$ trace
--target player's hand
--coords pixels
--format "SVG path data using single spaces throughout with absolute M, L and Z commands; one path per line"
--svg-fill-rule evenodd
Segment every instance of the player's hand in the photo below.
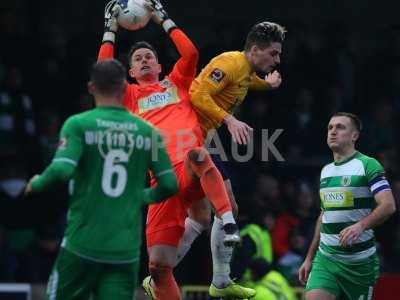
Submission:
M 232 139 L 237 143 L 241 145 L 243 144 L 245 145 L 250 142 L 251 136 L 251 134 L 253 130 L 254 129 L 245 123 L 236 119 L 236 118 L 231 115 L 227 115 L 224 119 L 224 123 L 226 124 L 228 129 L 232 136 Z
M 152 11 L 152 20 L 156 23 L 160 25 L 169 18 L 169 17 L 162 4 L 159 0 L 149 0 L 145 2 L 146 7 Z
M 339 235 L 340 239 L 340 244 L 343 246 L 347 246 L 351 245 L 358 240 L 362 233 L 363 233 L 364 229 L 360 222 L 358 222 L 342 230 Z
M 272 88 L 275 89 L 279 87 L 281 85 L 282 81 L 281 74 L 277 71 L 275 70 L 274 72 L 270 73 L 265 76 L 265 81 L 269 83 Z
M 162 4 L 159 0 L 147 0 L 145 6 L 152 11 L 152 20 L 156 23 L 160 25 L 162 25 L 163 29 L 168 33 L 173 29 L 177 27 L 175 23 L 170 19 Z
M 311 260 L 306 258 L 302 265 L 301 266 L 298 272 L 299 280 L 303 285 L 305 285 L 308 279 L 309 274 L 311 270 L 312 265 L 312 261 Z
M 112 0 L 106 4 L 104 12 L 104 32 L 111 32 L 116 33 L 118 29 L 118 23 L 116 18 L 121 8 L 117 0 Z
M 25 188 L 24 195 L 27 196 L 31 194 L 32 192 L 32 184 L 33 180 L 34 180 L 38 177 L 40 176 L 38 175 L 34 175 L 29 181 Z

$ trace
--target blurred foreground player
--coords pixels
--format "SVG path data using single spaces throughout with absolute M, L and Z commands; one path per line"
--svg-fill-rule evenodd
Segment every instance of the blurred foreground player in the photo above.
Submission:
M 62 127 L 59 146 L 52 162 L 41 175 L 32 178 L 26 188 L 26 193 L 40 192 L 56 184 L 70 180 L 70 192 L 68 222 L 61 248 L 49 280 L 47 292 L 48 299 L 91 299 L 100 300 L 119 299 L 132 300 L 136 289 L 142 236 L 142 205 L 158 202 L 174 194 L 177 190 L 177 182 L 168 156 L 163 146 L 161 137 L 153 127 L 138 117 L 134 116 L 123 107 L 123 100 L 126 84 L 124 67 L 117 60 L 106 60 L 93 66 L 88 87 L 96 102 L 96 108 L 70 117 Z M 150 169 L 157 181 L 156 187 L 145 189 L 146 175 Z
M 191 101 L 197 113 L 204 137 L 212 138 L 212 129 L 216 129 L 224 123 L 231 134 L 234 141 L 240 144 L 247 144 L 250 140 L 252 128 L 245 123 L 238 120 L 233 116 L 233 112 L 243 101 L 249 89 L 266 90 L 278 88 L 281 83 L 281 77 L 278 71 L 273 71 L 280 62 L 280 57 L 286 30 L 278 24 L 270 22 L 262 22 L 253 26 L 247 37 L 243 51 L 233 51 L 223 53 L 212 59 L 196 78 L 193 82 L 190 89 Z M 210 295 L 214 297 L 228 296 L 232 284 L 230 277 L 230 264 L 233 248 L 224 246 L 221 241 L 223 235 L 221 219 L 214 218 L 211 236 L 211 244 L 213 259 L 213 279 L 210 288 Z M 200 217 L 209 218 L 210 213 L 205 203 L 202 216 L 190 212 L 183 240 L 188 240 L 187 247 L 183 250 L 187 252 L 191 244 L 200 233 L 195 230 L 195 226 L 190 224 L 203 223 Z M 221 165 L 221 161 L 217 153 L 211 157 L 223 175 L 234 212 L 237 212 L 237 205 L 234 197 L 230 180 Z M 178 258 L 184 257 L 186 252 L 182 252 Z M 266 74 L 263 79 L 256 74 Z
M 339 112 L 333 115 L 328 123 L 327 143 L 333 154 L 334 162 L 323 167 L 320 178 L 320 192 L 322 212 L 317 220 L 314 237 L 306 258 L 299 271 L 299 281 L 306 284 L 305 300 L 332 300 L 337 299 L 362 300 L 368 300 L 372 299 L 374 285 L 379 273 L 379 265 L 374 238 L 373 228 L 385 221 L 396 210 L 394 200 L 390 186 L 384 175 L 384 170 L 380 163 L 375 159 L 358 152 L 355 148 L 355 144 L 359 137 L 362 125 L 358 117 L 352 114 Z
M 203 140 L 199 123 L 195 112 L 190 102 L 189 88 L 195 75 L 198 56 L 198 51 L 187 36 L 183 33 L 167 15 L 160 2 L 153 0 L 150 7 L 153 11 L 153 20 L 162 26 L 174 43 L 181 57 L 174 66 L 172 72 L 160 81 L 159 76 L 161 69 L 156 52 L 152 46 L 146 42 L 138 42 L 133 45 L 128 57 L 130 66 L 129 74 L 138 83 L 128 85 L 124 102 L 129 111 L 139 115 L 160 129 L 167 141 L 167 150 L 172 162 L 179 181 L 179 192 L 164 203 L 150 206 L 148 212 L 146 234 L 149 259 L 149 271 L 151 276 L 144 280 L 143 285 L 148 295 L 154 298 L 170 300 L 180 299 L 180 292 L 173 275 L 173 269 L 176 265 L 178 249 L 186 244 L 182 239 L 188 209 L 194 206 L 205 196 L 210 200 L 222 222 L 223 235 L 220 242 L 230 246 L 240 241 L 239 235 L 222 177 L 208 153 L 202 146 Z M 105 15 L 106 27 L 99 55 L 99 60 L 113 56 L 115 36 L 118 27 L 114 12 L 119 10 L 108 4 Z M 233 283 L 230 287 L 230 295 L 240 298 L 248 298 L 254 295 L 255 291 Z M 209 219 L 202 224 L 195 223 L 196 230 L 200 232 L 209 224 Z

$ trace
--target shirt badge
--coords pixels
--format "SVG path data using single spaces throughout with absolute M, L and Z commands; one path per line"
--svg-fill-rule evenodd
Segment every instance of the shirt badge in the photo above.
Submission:
M 220 83 L 225 76 L 226 74 L 220 69 L 216 68 L 210 73 L 209 77 L 212 81 L 216 83 Z
M 67 140 L 64 136 L 63 138 L 59 138 L 61 139 L 59 140 L 57 148 L 60 150 L 62 150 L 66 148 L 67 144 Z
M 165 79 L 160 82 L 160 86 L 163 88 L 168 88 L 172 87 L 172 85 L 171 81 L 167 80 L 169 79 Z
M 351 183 L 351 176 L 343 176 L 341 180 L 342 187 L 343 186 L 349 186 Z

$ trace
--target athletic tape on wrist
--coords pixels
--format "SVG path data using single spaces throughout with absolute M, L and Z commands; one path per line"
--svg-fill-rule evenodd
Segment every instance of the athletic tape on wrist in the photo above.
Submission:
M 164 30 L 168 33 L 173 29 L 178 27 L 176 25 L 171 19 L 166 19 L 168 20 L 163 21 L 162 26 Z
M 104 32 L 102 41 L 103 43 L 105 42 L 109 42 L 113 43 L 115 42 L 115 38 L 116 34 L 114 32 L 108 31 L 106 32 Z

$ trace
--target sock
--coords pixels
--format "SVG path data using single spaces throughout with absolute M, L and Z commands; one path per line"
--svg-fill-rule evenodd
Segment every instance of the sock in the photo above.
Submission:
M 179 264 L 179 263 L 184 257 L 186 255 L 195 239 L 201 234 L 204 229 L 203 225 L 188 217 L 185 220 L 185 230 L 183 235 L 180 241 L 177 252 L 177 257 L 176 264 L 175 266 Z
M 157 300 L 181 300 L 180 292 L 177 284 L 173 275 L 173 271 L 172 267 L 159 265 L 155 263 L 149 263 L 149 270 L 154 284 L 153 286 L 156 297 Z
M 232 211 L 230 211 L 223 213 L 221 216 L 221 217 L 223 225 L 232 223 L 235 224 L 236 224 L 236 223 L 233 216 Z
M 208 152 L 204 148 L 198 147 L 189 151 L 188 157 L 189 155 L 188 161 L 190 165 L 191 170 L 200 178 L 200 183 L 205 194 L 210 201 L 213 205 L 218 215 L 220 216 L 227 212 L 232 211 L 232 209 L 228 195 L 225 186 L 223 179 L 220 173 L 213 162 Z
M 231 282 L 230 275 L 230 264 L 233 252 L 233 247 L 226 247 L 223 243 L 223 239 L 225 234 L 223 230 L 223 221 L 214 216 L 214 220 L 211 232 L 211 248 L 213 263 L 213 276 L 212 283 L 218 288 L 222 288 L 226 286 Z

